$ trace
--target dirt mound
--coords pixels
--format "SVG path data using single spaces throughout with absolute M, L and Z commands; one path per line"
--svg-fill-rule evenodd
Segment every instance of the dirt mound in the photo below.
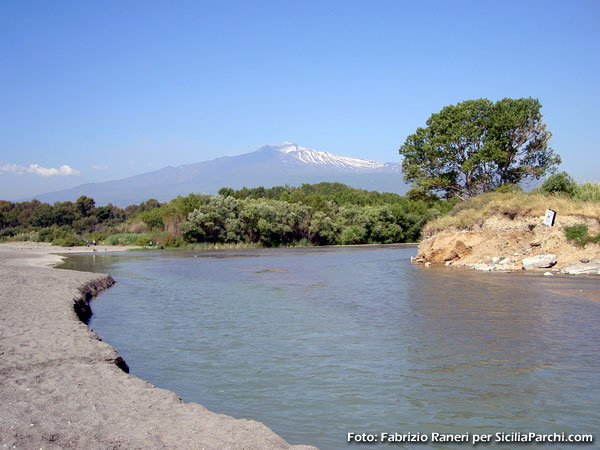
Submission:
M 564 227 L 579 224 L 586 224 L 589 228 L 589 233 L 593 235 L 600 233 L 600 224 L 597 218 L 573 215 L 557 215 L 554 227 L 546 227 L 543 223 L 544 217 L 530 215 L 509 217 L 503 213 L 486 217 L 468 230 L 451 229 L 445 230 L 437 230 L 424 238 L 420 244 L 416 261 L 459 266 L 472 266 L 492 262 L 503 262 L 503 268 L 509 270 L 521 270 L 521 259 L 544 253 L 557 254 L 558 261 L 555 267 L 557 269 L 586 260 L 600 259 L 600 244 L 588 243 L 585 248 L 578 247 L 572 242 L 567 241 Z

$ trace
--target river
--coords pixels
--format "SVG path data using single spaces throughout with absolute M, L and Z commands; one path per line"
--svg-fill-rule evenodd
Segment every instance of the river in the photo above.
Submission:
M 187 401 L 195 401 L 216 412 L 261 421 L 291 443 L 313 444 L 324 450 L 345 448 L 347 433 L 485 433 L 511 432 L 560 433 L 594 433 L 600 429 L 600 277 L 552 277 L 526 273 L 487 273 L 445 268 L 427 268 L 410 264 L 415 246 L 393 246 L 194 252 L 155 251 L 114 254 L 72 255 L 62 267 L 111 274 L 118 282 L 92 302 L 93 316 L 89 324 L 99 336 L 118 350 L 136 376 L 173 391 Z M 418 448 L 450 448 L 430 441 Z

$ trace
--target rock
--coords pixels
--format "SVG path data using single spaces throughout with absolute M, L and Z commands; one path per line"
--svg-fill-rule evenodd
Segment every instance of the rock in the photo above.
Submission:
M 497 263 L 491 262 L 482 262 L 481 260 L 477 263 L 466 264 L 466 266 L 473 268 L 474 270 L 483 271 L 505 271 L 510 270 L 510 266 L 514 262 L 510 259 L 503 258 Z
M 547 254 L 543 255 L 540 255 L 522 259 L 522 266 L 524 270 L 529 270 L 539 268 L 548 268 L 554 266 L 557 262 L 557 256 L 553 254 Z
M 449 266 L 452 265 L 452 261 L 446 261 L 445 266 Z
M 492 263 L 497 264 L 500 260 L 500 258 L 498 257 L 492 257 Z
M 577 264 L 563 268 L 561 272 L 565 274 L 577 275 L 584 274 L 600 274 L 600 262 L 592 262 L 590 263 Z
M 584 263 L 589 263 L 590 261 L 590 259 L 588 258 L 582 258 L 581 257 L 580 262 L 586 264 Z
M 427 262 L 423 265 L 426 267 L 430 267 L 431 266 L 431 262 Z
M 447 261 L 451 261 L 462 258 L 467 255 L 471 252 L 471 248 L 466 245 L 465 243 L 460 240 L 458 240 L 452 244 L 448 247 L 439 248 L 432 251 L 430 255 L 426 258 L 433 262 L 437 262 L 441 263 Z
M 547 271 L 547 272 L 544 273 L 544 276 L 553 276 L 553 275 L 552 273 Z
M 541 242 L 537 241 L 530 243 L 530 247 L 539 247 L 541 246 Z

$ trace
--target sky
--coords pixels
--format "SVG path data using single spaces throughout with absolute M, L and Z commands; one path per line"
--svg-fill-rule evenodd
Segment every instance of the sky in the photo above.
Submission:
M 288 142 L 345 156 L 400 163 L 399 146 L 433 114 L 447 105 L 478 98 L 533 97 L 541 100 L 543 117 L 553 135 L 550 146 L 563 158 L 561 167 L 580 182 L 600 180 L 600 149 L 596 132 L 600 122 L 600 1 L 370 1 L 189 1 L 68 1 L 52 2 L 23 0 L 0 2 L 0 199 L 16 200 L 85 183 L 117 179 L 165 167 L 193 163 L 257 150 L 261 145 Z

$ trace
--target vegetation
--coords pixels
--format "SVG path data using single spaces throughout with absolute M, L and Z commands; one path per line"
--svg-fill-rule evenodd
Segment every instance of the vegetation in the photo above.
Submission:
M 513 219 L 518 216 L 533 215 L 542 216 L 548 208 L 558 211 L 562 215 L 572 215 L 595 218 L 600 218 L 600 201 L 584 200 L 578 198 L 576 193 L 573 198 L 566 195 L 548 194 L 540 190 L 528 193 L 522 192 L 501 192 L 507 189 L 500 189 L 497 191 L 484 194 L 459 203 L 447 214 L 427 224 L 424 230 L 426 236 L 442 230 L 470 230 L 482 223 L 485 218 L 493 215 L 504 216 Z M 586 192 L 594 190 L 586 187 Z M 576 192 L 583 187 L 578 186 Z M 598 184 L 593 185 L 600 188 Z
M 35 200 L 21 203 L 0 201 L 0 240 L 23 240 L 44 241 L 66 246 L 82 244 L 94 241 L 108 245 L 147 245 L 151 242 L 160 246 L 177 247 L 192 245 L 275 246 L 415 242 L 420 238 L 422 227 L 430 220 L 446 214 L 456 202 L 436 199 L 410 199 L 396 194 L 373 192 L 352 188 L 339 183 L 322 183 L 298 187 L 280 186 L 267 189 L 263 187 L 237 190 L 222 188 L 218 195 L 196 194 L 176 198 L 167 203 L 160 203 L 154 199 L 122 209 L 111 205 L 96 207 L 93 199 L 82 195 L 76 202 L 60 202 L 50 205 Z
M 600 202 L 600 184 L 588 182 L 577 187 L 572 197 L 578 200 L 596 202 Z
M 563 171 L 559 173 L 554 174 L 547 178 L 540 188 L 541 192 L 553 194 L 565 194 L 571 197 L 573 197 L 578 188 L 578 186 L 576 182 L 570 175 Z
M 541 105 L 537 99 L 528 98 L 514 99 L 506 98 L 495 103 L 487 99 L 471 100 L 445 107 L 428 119 L 426 128 L 418 128 L 415 133 L 409 136 L 399 151 L 404 158 L 402 167 L 405 181 L 413 183 L 411 196 L 426 196 L 441 193 L 447 198 L 455 197 L 464 199 L 495 190 L 502 185 L 514 185 L 529 179 L 538 179 L 555 169 L 560 162 L 560 158 L 548 145 L 551 135 L 542 120 Z
M 595 236 L 589 235 L 588 226 L 584 224 L 578 224 L 571 226 L 566 226 L 565 229 L 567 240 L 572 241 L 577 245 L 581 247 L 585 247 L 587 243 L 593 242 L 594 243 L 600 243 L 600 232 Z
M 574 179 L 570 175 L 565 172 L 561 172 L 551 176 L 541 185 L 537 191 L 544 193 L 557 195 L 577 200 L 595 202 L 600 202 L 600 184 L 589 182 L 578 185 Z

